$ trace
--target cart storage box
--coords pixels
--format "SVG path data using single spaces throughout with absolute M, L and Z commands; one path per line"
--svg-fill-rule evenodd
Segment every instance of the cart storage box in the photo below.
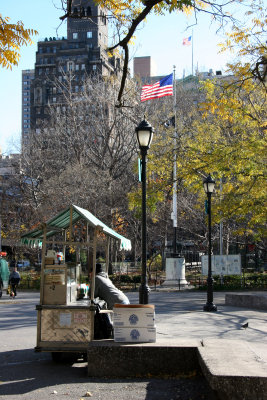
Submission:
M 116 342 L 156 342 L 156 337 L 155 314 L 154 305 L 129 305 L 115 304 L 113 311 L 114 340 Z
M 66 272 L 66 265 L 49 265 L 49 264 L 45 266 L 44 283 L 44 299 L 43 303 L 49 305 L 57 304 L 62 305 L 66 304 L 67 298 Z
M 122 328 L 114 327 L 114 341 L 117 342 L 126 342 L 137 343 L 156 342 L 156 328 L 134 327 L 126 327 Z
M 113 311 L 113 327 L 133 327 L 135 326 L 140 327 L 155 327 L 155 316 L 154 305 L 129 305 L 115 304 Z

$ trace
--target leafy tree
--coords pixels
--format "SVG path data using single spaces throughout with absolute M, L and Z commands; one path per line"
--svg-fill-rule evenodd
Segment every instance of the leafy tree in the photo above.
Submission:
M 236 53 L 238 60 L 229 64 L 229 72 L 234 74 L 237 79 L 241 82 L 252 79 L 257 81 L 266 87 L 267 69 L 267 57 L 266 34 L 266 26 L 267 20 L 266 13 L 266 9 L 262 0 L 259 0 L 251 3 L 249 11 L 246 12 L 246 23 L 245 27 L 234 24 L 231 32 L 226 33 L 227 38 L 225 42 L 220 44 L 222 52 L 229 50 Z
M 34 43 L 30 37 L 38 33 L 36 30 L 30 29 L 26 29 L 21 21 L 19 21 L 15 24 L 9 23 L 9 17 L 3 17 L 0 13 L 0 63 L 3 67 L 11 70 L 13 65 L 17 66 L 20 56 L 20 47 L 24 45 L 30 44 Z
M 160 246 L 159 253 L 164 250 L 167 240 L 172 240 L 173 232 L 173 224 L 171 219 L 173 191 L 173 172 L 174 154 L 177 153 L 178 160 L 185 157 L 181 143 L 181 138 L 185 131 L 185 127 L 190 127 L 196 117 L 200 118 L 195 111 L 195 103 L 203 96 L 199 92 L 199 86 L 197 78 L 191 81 L 187 84 L 182 81 L 176 85 L 177 97 L 176 109 L 177 123 L 177 132 L 176 147 L 174 142 L 173 109 L 173 99 L 169 98 L 163 98 L 156 101 L 148 102 L 143 104 L 145 114 L 151 116 L 149 122 L 155 127 L 155 131 L 151 147 L 148 153 L 147 172 L 147 200 L 148 222 L 147 226 L 149 239 L 148 248 L 152 249 L 156 247 Z M 196 244 L 202 244 L 206 239 L 206 226 L 204 216 L 204 207 L 199 201 L 197 193 L 188 190 L 185 186 L 180 171 L 178 175 L 177 185 L 178 209 L 177 240 L 180 242 L 188 240 L 194 240 Z M 130 208 L 135 213 L 136 217 L 141 219 L 141 185 L 134 187 L 128 196 Z
M 257 2 L 257 9 L 253 3 L 250 13 L 252 17 L 251 23 L 247 22 L 251 29 L 246 28 L 242 30 L 234 26 L 232 32 L 227 35 L 226 47 L 239 46 L 239 58 L 236 62 L 229 64 L 229 71 L 231 75 L 224 79 L 207 81 L 202 85 L 206 98 L 199 108 L 203 118 L 195 118 L 191 128 L 185 132 L 182 138 L 182 144 L 186 157 L 180 160 L 180 170 L 183 170 L 182 177 L 187 176 L 187 185 L 197 191 L 201 176 L 211 171 L 222 183 L 222 193 L 217 193 L 217 214 L 215 209 L 214 221 L 218 222 L 222 218 L 227 224 L 231 223 L 236 234 L 240 236 L 244 234 L 253 236 L 255 240 L 261 240 L 266 234 L 266 145 L 266 67 L 265 63 L 266 47 L 264 40 L 264 25 L 266 18 L 260 6 L 261 2 Z
M 197 192 L 201 183 L 201 177 L 210 172 L 214 174 L 217 180 L 223 180 L 223 188 L 222 197 L 218 194 L 217 214 L 214 215 L 214 221 L 218 222 L 221 218 L 234 220 L 239 223 L 239 229 L 243 231 L 256 229 L 255 233 L 261 234 L 265 221 L 265 213 L 266 189 L 264 183 L 266 179 L 266 138 L 263 131 L 262 122 L 266 118 L 265 93 L 260 91 L 252 82 L 247 82 L 242 91 L 234 92 L 232 89 L 235 82 L 229 90 L 229 81 L 217 87 L 215 82 L 208 81 L 204 85 L 208 100 L 202 105 L 203 121 L 195 120 L 189 132 L 182 137 L 182 146 L 186 156 L 178 161 L 180 175 L 184 180 L 186 185 Z

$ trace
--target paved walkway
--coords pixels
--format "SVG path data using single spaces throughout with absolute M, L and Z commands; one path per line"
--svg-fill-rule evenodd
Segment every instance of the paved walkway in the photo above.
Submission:
M 157 341 L 169 339 L 179 339 L 187 341 L 192 339 L 201 340 L 209 338 L 237 340 L 243 340 L 247 342 L 249 347 L 254 351 L 267 363 L 267 312 L 259 310 L 228 306 L 225 305 L 225 296 L 226 292 L 214 292 L 214 302 L 217 306 L 218 312 L 203 312 L 203 306 L 206 302 L 206 292 L 184 291 L 174 291 L 170 288 L 169 291 L 164 290 L 154 291 L 150 292 L 150 303 L 155 304 L 157 332 Z M 129 296 L 131 303 L 138 302 L 138 293 L 130 293 Z M 248 322 L 248 329 L 243 329 L 242 325 Z M 261 292 L 253 292 L 258 295 Z M 266 291 L 261 294 L 267 295 Z
M 184 290 L 179 291 L 174 288 L 169 289 L 160 289 L 151 291 L 149 297 L 149 302 L 155 305 L 157 333 L 157 341 L 177 339 L 186 340 L 196 340 L 200 341 L 207 338 L 242 340 L 248 342 L 251 347 L 259 352 L 267 363 L 267 312 L 259 310 L 228 306 L 225 305 L 225 294 L 230 292 L 214 292 L 214 302 L 217 306 L 218 312 L 203 312 L 203 306 L 206 302 L 206 292 Z M 18 291 L 18 297 L 13 300 L 4 293 L 0 300 L 0 304 L 30 303 L 39 304 L 39 294 L 36 292 L 24 292 Z M 132 304 L 138 304 L 138 292 L 131 292 L 127 294 Z M 243 292 L 251 294 L 254 293 L 258 295 L 261 293 L 266 296 L 266 291 L 262 292 Z M 248 322 L 248 329 L 243 329 L 242 325 Z
M 213 313 L 203 312 L 203 306 L 206 302 L 206 292 L 188 290 L 180 291 L 173 289 L 159 289 L 156 291 L 152 290 L 149 297 L 150 303 L 155 305 L 157 332 L 157 344 L 170 347 L 172 342 L 181 346 L 199 346 L 201 341 L 205 343 L 211 339 L 222 341 L 219 349 L 224 350 L 228 340 L 237 342 L 234 350 L 241 341 L 257 355 L 260 360 L 267 364 L 267 311 L 227 306 L 225 304 L 225 292 L 214 292 L 214 303 L 218 306 L 218 311 Z M 20 366 L 20 353 L 24 354 L 26 348 L 33 348 L 36 340 L 36 322 L 35 305 L 39 303 L 39 294 L 35 292 L 23 292 L 19 291 L 16 299 L 12 299 L 4 293 L 0 303 L 3 319 L 3 323 L 7 323 L 13 311 L 19 311 L 16 323 L 18 329 L 9 331 L 10 335 L 6 335 L 3 329 L 1 346 L 10 360 L 14 360 L 15 364 Z M 147 393 L 143 398 L 136 389 L 136 396 L 128 399 L 156 399 L 154 389 L 152 397 Z M 138 304 L 139 292 L 127 293 L 132 304 Z M 46 355 L 37 353 L 33 358 L 47 359 Z M 32 352 L 28 353 L 29 361 L 33 359 Z M 245 330 L 242 325 L 248 322 L 248 326 Z M 81 389 L 80 383 L 75 390 Z M 104 397 L 101 391 L 103 400 L 111 397 Z M 10 390 L 8 384 L 6 394 Z M 218 357 L 218 347 L 215 352 Z M 19 393 L 20 388 L 14 392 Z M 229 350 L 224 353 L 229 355 Z M 38 361 L 38 366 L 43 367 Z M 261 292 L 255 292 L 258 296 Z M 172 394 L 167 398 L 173 398 Z M 267 295 L 266 291 L 261 294 Z M 116 395 L 115 399 L 120 398 Z M 250 294 L 253 292 L 244 292 Z M 27 335 L 27 339 L 23 336 Z

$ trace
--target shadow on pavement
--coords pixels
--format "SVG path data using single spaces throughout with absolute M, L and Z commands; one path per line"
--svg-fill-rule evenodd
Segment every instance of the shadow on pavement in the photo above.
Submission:
M 0 395 L 3 399 L 5 395 L 10 400 L 16 399 L 19 395 L 19 399 L 50 399 L 52 394 L 72 399 L 84 397 L 87 391 L 91 391 L 93 399 L 110 400 L 166 400 L 175 399 L 192 400 L 196 399 L 209 400 L 216 400 L 216 398 L 205 380 L 202 376 L 194 376 L 189 378 L 165 379 L 146 378 L 124 379 L 90 378 L 87 375 L 87 364 L 82 360 L 75 360 L 71 357 L 67 358 L 61 363 L 53 363 L 50 353 L 36 353 L 31 349 L 20 350 L 4 352 L 0 354 Z

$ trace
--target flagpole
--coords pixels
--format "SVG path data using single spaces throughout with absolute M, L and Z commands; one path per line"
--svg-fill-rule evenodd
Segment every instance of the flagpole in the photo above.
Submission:
M 194 76 L 193 65 L 193 29 L 192 32 L 192 76 Z
M 174 257 L 176 255 L 177 239 L 177 155 L 176 151 L 177 145 L 177 129 L 176 120 L 177 122 L 176 113 L 176 92 L 175 75 L 175 71 L 176 67 L 174 64 L 173 69 L 173 89 L 174 101 L 173 105 L 174 109 L 174 147 L 173 168 L 173 208 L 172 215 L 174 231 L 173 250 Z

